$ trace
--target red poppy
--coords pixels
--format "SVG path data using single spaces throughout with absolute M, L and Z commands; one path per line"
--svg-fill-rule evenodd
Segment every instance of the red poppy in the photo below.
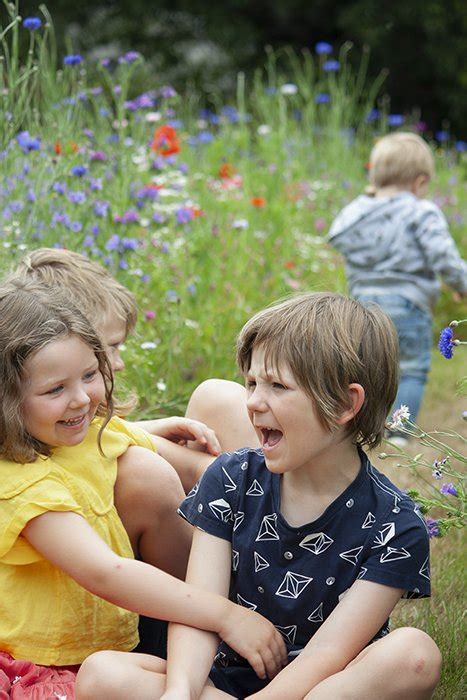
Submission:
M 230 164 L 229 163 L 225 163 L 220 166 L 218 174 L 221 179 L 228 179 L 232 178 L 235 172 L 235 171 L 234 167 Z
M 252 197 L 250 201 L 251 204 L 256 207 L 261 208 L 265 206 L 266 206 L 266 199 L 263 197 Z
M 287 269 L 292 269 L 296 267 L 296 263 L 294 261 L 290 260 L 289 260 L 284 263 L 284 268 Z
M 151 145 L 151 150 L 164 157 L 176 154 L 180 151 L 180 146 L 175 128 L 168 125 L 162 125 L 154 132 L 154 136 Z
M 58 140 L 54 145 L 54 151 L 57 155 L 61 155 L 62 151 L 62 146 L 60 142 Z

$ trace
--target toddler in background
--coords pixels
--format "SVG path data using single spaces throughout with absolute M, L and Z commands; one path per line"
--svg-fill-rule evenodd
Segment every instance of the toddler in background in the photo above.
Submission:
M 432 341 L 432 312 L 440 294 L 439 276 L 463 297 L 467 294 L 467 263 L 463 261 L 449 232 L 445 217 L 436 204 L 424 198 L 430 181 L 434 174 L 434 159 L 429 147 L 418 135 L 408 132 L 401 132 L 382 137 L 371 151 L 369 175 L 372 193 L 360 195 L 340 212 L 330 227 L 328 241 L 344 256 L 350 294 L 364 304 L 371 302 L 379 304 L 394 322 L 398 334 L 400 351 L 400 382 L 394 408 L 405 405 L 409 408 L 411 420 L 415 421 L 419 411 L 430 365 Z M 407 441 L 402 435 L 395 433 L 390 437 L 395 444 L 404 445 Z

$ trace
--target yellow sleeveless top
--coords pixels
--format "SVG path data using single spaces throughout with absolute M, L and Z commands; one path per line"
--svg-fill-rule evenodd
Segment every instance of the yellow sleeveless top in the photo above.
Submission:
M 103 457 L 98 450 L 97 437 L 102 419 L 94 419 L 84 441 L 77 446 L 55 448 L 51 457 L 38 458 L 34 463 L 20 464 L 0 459 L 0 649 L 17 659 L 27 659 L 41 665 L 66 665 L 79 664 L 90 654 L 100 649 L 131 650 L 138 644 L 137 615 L 116 606 L 88 592 L 66 574 L 43 558 L 21 534 L 24 527 L 33 518 L 48 511 L 72 511 L 82 515 L 114 552 L 124 557 L 133 558 L 133 552 L 126 532 L 114 506 L 114 489 L 117 473 L 117 459 L 131 445 L 139 445 L 155 451 L 154 443 L 145 431 L 117 417 L 113 417 L 102 434 Z

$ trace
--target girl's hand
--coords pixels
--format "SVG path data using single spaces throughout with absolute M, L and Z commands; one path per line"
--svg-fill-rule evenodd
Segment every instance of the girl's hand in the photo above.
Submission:
M 222 622 L 218 633 L 229 646 L 248 661 L 260 679 L 274 678 L 288 662 L 287 652 L 283 638 L 275 627 L 268 620 L 252 610 L 233 604 Z
M 199 450 L 216 456 L 221 453 L 221 447 L 214 431 L 200 421 L 183 417 L 171 417 L 147 422 L 146 428 L 148 432 L 184 446 L 189 441 L 193 441 Z

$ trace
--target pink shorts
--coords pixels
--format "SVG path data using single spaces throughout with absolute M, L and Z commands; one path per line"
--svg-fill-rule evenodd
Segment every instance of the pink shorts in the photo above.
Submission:
M 0 700 L 75 700 L 75 681 L 79 666 L 41 666 L 25 660 L 15 660 L 8 654 L 0 651 Z

